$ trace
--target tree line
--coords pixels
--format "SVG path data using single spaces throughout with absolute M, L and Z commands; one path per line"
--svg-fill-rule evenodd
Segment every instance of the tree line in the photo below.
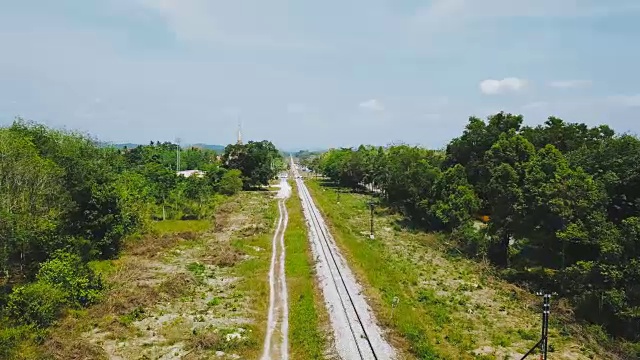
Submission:
M 333 149 L 319 156 L 305 158 L 304 164 L 343 186 L 362 190 L 364 185 L 372 185 L 386 203 L 404 214 L 415 224 L 427 230 L 448 233 L 468 255 L 490 260 L 508 279 L 525 284 L 536 290 L 554 291 L 570 299 L 579 318 L 601 326 L 613 335 L 640 342 L 640 140 L 635 136 L 616 133 L 606 125 L 591 127 L 581 123 L 569 123 L 553 116 L 540 126 L 524 126 L 522 116 L 502 112 L 483 120 L 471 116 L 462 134 L 449 142 L 445 150 L 430 150 L 419 147 L 403 145 Z
M 266 185 L 277 173 L 277 163 L 283 163 L 278 152 L 269 141 L 228 146 L 221 157 L 211 150 L 191 148 L 181 151 L 184 168 L 204 170 L 204 176 L 179 176 L 176 171 L 176 144 L 157 142 L 131 149 L 100 146 L 97 140 L 80 133 L 50 129 L 45 126 L 18 120 L 10 126 L 0 128 L 0 324 L 0 358 L 8 353 L 21 334 L 27 334 L 50 325 L 65 307 L 82 307 L 98 301 L 103 282 L 87 265 L 88 261 L 116 258 L 128 236 L 148 231 L 151 220 L 211 218 L 216 205 L 225 196 L 232 195 L 243 189 Z

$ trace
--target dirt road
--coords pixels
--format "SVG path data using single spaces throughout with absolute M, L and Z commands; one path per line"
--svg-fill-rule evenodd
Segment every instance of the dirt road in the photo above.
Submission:
M 384 360 L 395 358 L 395 351 L 383 336 L 383 332 L 377 324 L 376 320 L 362 293 L 361 287 L 357 282 L 347 263 L 337 247 L 303 180 L 299 178 L 297 169 L 292 162 L 295 177 L 304 212 L 309 228 L 309 233 L 313 254 L 316 261 L 316 272 L 329 314 L 335 340 L 336 353 L 343 359 Z
M 291 195 L 291 189 L 284 174 L 283 174 L 279 185 L 280 189 L 277 195 L 278 200 L 279 218 L 273 238 L 272 243 L 272 254 L 269 274 L 270 294 L 270 298 L 268 312 L 267 330 L 265 336 L 262 360 L 288 360 L 288 300 L 285 267 L 286 256 L 284 242 L 284 236 L 288 221 L 288 214 L 285 203 L 286 199 Z

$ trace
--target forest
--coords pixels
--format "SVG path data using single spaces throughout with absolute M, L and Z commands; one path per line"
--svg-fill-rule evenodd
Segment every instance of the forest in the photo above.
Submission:
M 223 197 L 232 195 L 243 189 L 267 185 L 279 169 L 273 164 L 282 164 L 281 154 L 267 141 L 228 146 L 220 157 L 214 151 L 192 147 L 181 150 L 181 169 L 196 169 L 204 171 L 204 176 L 181 177 L 176 171 L 177 144 L 156 142 L 130 149 L 119 149 L 107 146 L 84 134 L 57 130 L 18 119 L 10 126 L 0 128 L 0 358 L 7 358 L 24 336 L 44 337 L 47 329 L 67 309 L 80 309 L 99 301 L 105 285 L 88 264 L 94 260 L 117 258 L 126 241 L 149 231 L 151 222 L 165 220 L 212 219 L 215 207 Z
M 411 225 L 425 231 L 437 232 L 455 243 L 458 250 L 471 257 L 490 261 L 504 278 L 528 287 L 533 291 L 545 290 L 570 300 L 576 317 L 585 323 L 600 327 L 614 337 L 637 343 L 640 338 L 640 141 L 636 136 L 616 133 L 606 125 L 591 127 L 581 123 L 569 123 L 553 116 L 539 126 L 524 126 L 522 116 L 500 112 L 483 120 L 471 116 L 462 134 L 449 142 L 445 149 L 433 150 L 400 144 L 383 147 L 365 146 L 335 149 L 319 155 L 305 154 L 303 164 L 327 177 L 333 182 L 356 191 L 364 191 L 367 186 L 380 193 L 381 202 L 405 215 Z

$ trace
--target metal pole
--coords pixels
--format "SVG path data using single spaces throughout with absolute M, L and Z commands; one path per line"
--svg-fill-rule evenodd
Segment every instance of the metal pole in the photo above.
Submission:
M 551 294 L 547 294 L 537 293 L 537 295 L 543 295 L 542 317 L 541 332 L 541 337 L 539 341 L 520 359 L 523 360 L 531 354 L 536 348 L 540 348 L 540 360 L 547 360 L 548 346 L 548 331 L 550 308 L 550 302 Z
M 550 310 L 550 302 L 551 294 L 545 294 L 544 299 L 544 326 L 543 349 L 543 360 L 547 360 L 548 344 L 548 330 Z
M 370 215 L 371 213 L 370 220 L 370 238 L 373 239 L 374 239 L 374 218 L 373 220 L 374 212 L 374 204 L 372 200 L 370 203 Z
M 546 294 L 544 294 L 543 297 L 542 315 L 541 334 L 540 348 L 541 354 L 541 358 L 543 357 L 545 346 L 545 329 L 546 309 Z

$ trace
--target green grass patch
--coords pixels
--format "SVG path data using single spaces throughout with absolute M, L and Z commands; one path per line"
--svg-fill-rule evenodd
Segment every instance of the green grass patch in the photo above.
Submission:
M 204 277 L 206 269 L 205 265 L 201 263 L 197 262 L 193 262 L 187 265 L 187 270 L 191 272 L 194 276 L 195 278 L 200 280 Z
M 167 220 L 163 221 L 157 221 L 153 222 L 151 226 L 154 231 L 161 235 L 191 231 L 194 232 L 202 232 L 210 229 L 213 225 L 211 220 Z
M 323 359 L 326 345 L 326 335 L 322 329 L 326 328 L 327 315 L 319 289 L 315 285 L 315 279 L 313 267 L 313 259 L 309 244 L 306 225 L 300 200 L 297 195 L 297 189 L 294 184 L 293 194 L 286 202 L 289 215 L 289 222 L 285 235 L 286 261 L 285 267 L 289 296 L 289 312 L 291 359 Z
M 88 266 L 98 275 L 105 278 L 112 274 L 117 270 L 117 266 L 115 264 L 114 260 L 98 260 L 94 261 L 88 262 Z

